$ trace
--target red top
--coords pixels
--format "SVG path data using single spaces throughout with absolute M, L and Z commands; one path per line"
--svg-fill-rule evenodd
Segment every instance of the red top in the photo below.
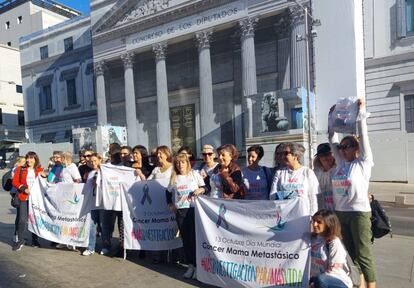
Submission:
M 23 192 L 27 187 L 28 189 L 27 180 L 28 171 L 27 167 L 21 166 L 20 166 L 16 168 L 14 176 L 12 182 L 13 186 L 18 190 L 18 196 L 21 201 L 25 201 L 27 200 L 29 195 Z M 35 169 L 35 176 L 37 177 L 43 170 L 40 166 L 36 168 Z M 20 170 L 23 168 L 21 178 L 20 175 Z

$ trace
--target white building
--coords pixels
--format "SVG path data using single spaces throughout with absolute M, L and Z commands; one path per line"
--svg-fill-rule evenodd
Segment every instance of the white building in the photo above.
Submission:
M 372 173 L 372 180 L 414 182 L 414 50 L 414 0 L 364 0 L 364 9 L 365 59 L 367 108 L 371 115 L 368 122 L 375 160 L 375 166 Z
M 31 142 L 59 142 L 70 141 L 73 127 L 90 127 L 96 125 L 96 104 L 94 96 L 94 82 L 90 25 L 90 16 L 79 16 L 49 28 L 21 38 L 20 44 L 21 56 L 21 66 L 25 111 L 26 126 Z
M 80 12 L 60 4 L 54 1 L 46 0 L 8 0 L 0 2 L 0 43 L 6 45 L 17 48 L 19 47 L 19 38 L 26 35 L 30 34 L 54 25 L 81 14 Z
M 18 143 L 24 141 L 24 126 L 25 122 L 23 108 L 23 101 L 20 70 L 18 68 L 20 65 L 20 54 L 18 49 L 0 44 L 0 124 L 0 156 L 4 158 L 6 156 L 5 152 L 10 148 L 13 148 L 13 143 Z

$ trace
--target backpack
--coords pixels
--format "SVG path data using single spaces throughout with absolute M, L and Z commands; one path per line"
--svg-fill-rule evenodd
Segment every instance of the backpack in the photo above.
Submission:
M 374 242 L 374 238 L 380 238 L 390 233 L 392 238 L 392 230 L 390 221 L 388 216 L 387 216 L 385 211 L 380 204 L 379 201 L 374 199 L 374 196 L 372 196 L 372 200 L 370 204 L 372 212 L 371 221 L 372 237 L 371 241 Z
M 2 180 L 2 186 L 5 191 L 11 191 L 13 187 L 12 182 L 12 170 L 11 168 L 8 172 L 3 175 Z

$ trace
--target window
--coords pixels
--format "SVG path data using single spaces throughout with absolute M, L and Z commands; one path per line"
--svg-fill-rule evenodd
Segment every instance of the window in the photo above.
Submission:
M 51 85 L 44 85 L 46 86 L 42 86 L 40 96 L 40 108 L 41 112 L 42 112 L 53 109 L 52 108 L 52 102 Z
M 22 89 L 22 85 L 16 85 L 16 93 L 23 93 Z
M 6 30 L 10 29 L 10 21 L 7 21 L 5 24 L 5 28 Z
M 11 42 L 7 42 L 7 44 L 10 48 L 12 44 L 11 43 Z
M 405 0 L 406 4 L 405 2 L 406 23 L 406 31 L 407 33 L 414 32 L 414 0 Z
M 73 38 L 71 37 L 64 39 L 64 46 L 65 52 L 72 51 L 73 49 Z
M 0 108 L 0 124 L 3 124 L 3 120 L 2 115 L 3 117 L 2 112 L 2 108 Z
M 48 52 L 48 46 L 42 46 L 44 47 L 40 47 L 40 57 L 41 59 L 45 59 L 49 57 Z
M 24 112 L 25 111 L 19 110 L 18 111 L 18 126 L 23 126 L 25 125 Z
M 414 133 L 414 95 L 405 95 L 404 99 L 405 105 L 405 124 L 407 133 Z
M 67 89 L 67 94 L 68 106 L 72 106 L 77 104 L 76 89 L 76 83 L 75 79 L 71 79 L 66 81 Z
M 22 16 L 18 16 L 17 18 L 17 22 L 18 24 L 22 24 Z

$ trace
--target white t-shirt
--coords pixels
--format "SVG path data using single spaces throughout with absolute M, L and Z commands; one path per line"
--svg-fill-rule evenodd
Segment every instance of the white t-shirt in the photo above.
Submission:
M 312 238 L 311 251 L 311 267 L 310 276 L 314 277 L 320 274 L 326 273 L 328 275 L 336 278 L 342 281 L 347 287 L 351 288 L 353 287 L 351 278 L 349 276 L 349 269 L 346 263 L 346 251 L 340 239 L 336 237 L 335 239 L 329 242 L 328 246 L 325 241 L 322 237 L 318 237 Z
M 31 189 L 34 183 L 36 178 L 35 174 L 35 170 L 32 168 L 28 168 L 28 172 L 26 180 L 26 182 L 28 186 L 29 190 Z
M 353 211 L 370 212 L 371 210 L 368 195 L 369 180 L 371 175 L 371 169 L 373 165 L 372 161 L 360 157 L 351 162 L 340 161 L 333 175 L 332 181 L 333 191 L 333 197 L 335 205 L 335 210 L 340 211 Z
M 177 175 L 175 184 L 168 186 L 167 190 L 172 193 L 173 197 L 173 202 L 178 209 L 189 208 L 193 206 L 193 202 L 192 199 L 189 199 L 188 195 L 192 192 L 200 187 L 205 186 L 204 180 L 202 178 L 199 173 L 194 171 L 190 171 L 189 175 Z
M 72 183 L 77 180 L 79 180 L 79 182 L 82 178 L 79 172 L 79 170 L 75 163 L 72 163 L 70 164 L 64 168 L 63 167 L 62 176 L 62 182 L 67 183 Z
M 247 167 L 242 168 L 243 179 L 246 189 L 247 187 L 245 198 L 247 200 L 269 200 L 269 195 L 270 189 L 269 184 L 271 180 L 269 177 L 271 178 L 270 169 L 261 166 L 259 170 L 252 170 Z
M 213 166 L 210 168 L 206 165 L 208 164 L 204 164 L 201 169 L 202 171 L 203 169 L 205 173 L 210 177 L 212 176 L 214 168 L 219 164 L 215 162 Z
M 298 197 L 304 200 L 308 201 L 309 205 L 307 211 L 303 211 L 304 215 L 313 215 L 318 210 L 317 197 L 316 195 L 320 193 L 319 183 L 314 173 L 310 168 L 303 166 L 296 170 L 292 170 L 287 167 L 285 167 L 277 171 L 274 176 L 271 187 L 269 199 L 272 200 L 279 200 L 290 199 Z
M 215 174 L 212 174 L 210 177 L 210 184 L 211 188 L 210 193 L 210 197 L 215 198 L 222 198 L 223 192 L 223 186 L 221 176 L 220 178 L 219 173 Z
M 320 186 L 320 189 L 323 194 L 324 203 L 325 207 L 323 208 L 334 211 L 334 207 L 333 197 L 332 186 L 332 177 L 335 171 L 336 167 L 337 166 L 333 166 L 330 170 L 326 171 L 318 167 L 314 167 L 314 172 L 316 176 Z
M 162 172 L 161 173 L 160 167 L 156 166 L 148 177 L 147 180 L 162 179 L 170 179 L 171 177 L 172 172 L 173 168 L 171 165 L 166 171 Z

